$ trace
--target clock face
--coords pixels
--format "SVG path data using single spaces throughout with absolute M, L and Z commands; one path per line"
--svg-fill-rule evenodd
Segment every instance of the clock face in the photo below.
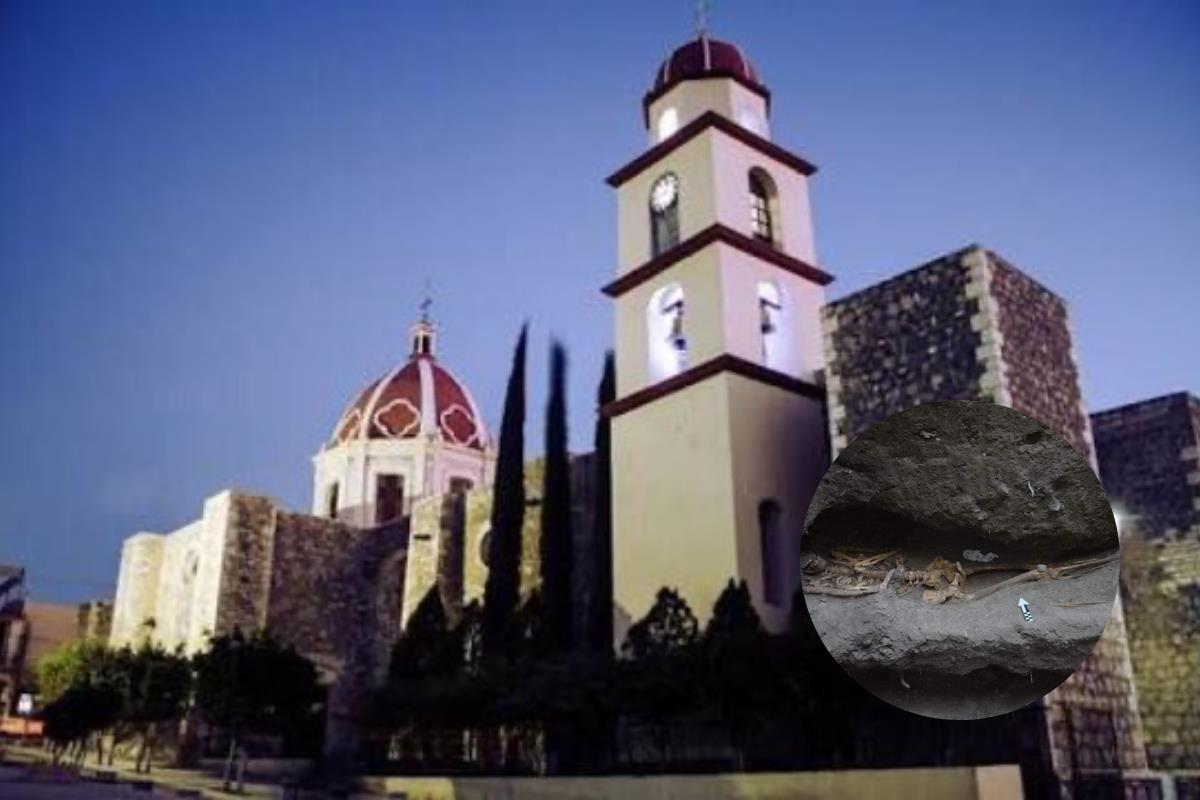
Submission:
M 653 211 L 661 213 L 674 204 L 678 194 L 678 177 L 673 173 L 666 173 L 654 182 L 651 191 L 651 206 Z

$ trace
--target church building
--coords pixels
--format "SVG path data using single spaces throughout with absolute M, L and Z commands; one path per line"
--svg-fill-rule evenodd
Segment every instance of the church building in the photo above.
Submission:
M 616 398 L 600 411 L 612 422 L 613 612 L 617 638 L 650 608 L 660 587 L 676 588 L 703 623 L 729 580 L 744 580 L 767 630 L 784 630 L 799 575 L 799 546 L 808 504 L 832 456 L 881 418 L 925 401 L 969 399 L 1007 404 L 1049 424 L 1096 465 L 1093 425 L 1105 450 L 1134 446 L 1118 438 L 1115 417 L 1088 418 L 1065 302 L 992 251 L 972 244 L 829 304 L 825 292 L 832 279 L 817 257 L 809 201 L 814 165 L 776 142 L 770 88 L 741 48 L 701 33 L 672 52 L 654 73 L 641 104 L 647 148 L 607 178 L 616 195 L 616 272 L 602 290 L 614 303 Z M 200 518 L 169 533 L 137 533 L 124 541 L 111 638 L 115 646 L 147 640 L 195 653 L 213 633 L 265 629 L 313 659 L 331 684 L 330 732 L 352 729 L 367 691 L 384 678 L 391 646 L 419 601 L 435 589 L 450 612 L 484 595 L 496 451 L 479 405 L 443 359 L 427 305 L 412 330 L 407 356 L 399 365 L 357 392 L 313 458 L 313 500 L 307 514 L 287 510 L 267 498 L 230 490 L 205 500 Z M 1033 709 L 1050 768 L 1060 775 L 1144 770 L 1147 762 L 1120 602 L 1102 642 L 1077 674 Z M 527 594 L 538 582 L 538 513 L 530 507 L 523 530 L 521 588 Z M 572 464 L 579 528 L 587 536 L 594 459 L 581 456 Z M 534 506 L 541 492 L 539 463 L 527 467 L 527 495 Z M 1194 438 L 1184 448 L 1190 477 L 1196 452 Z

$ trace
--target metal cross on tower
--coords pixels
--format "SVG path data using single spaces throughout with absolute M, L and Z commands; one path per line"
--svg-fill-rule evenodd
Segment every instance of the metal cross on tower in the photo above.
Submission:
M 697 38 L 702 38 L 707 36 L 708 30 L 708 14 L 711 3 L 710 0 L 697 0 L 696 7 L 694 13 L 694 24 Z

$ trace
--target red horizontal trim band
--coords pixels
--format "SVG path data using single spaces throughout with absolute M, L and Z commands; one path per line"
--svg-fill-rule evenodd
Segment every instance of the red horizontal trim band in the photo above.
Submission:
M 613 418 L 700 382 L 719 373 L 729 372 L 823 402 L 826 395 L 823 387 L 787 375 L 731 354 L 725 353 L 658 383 L 611 402 L 602 407 L 601 412 L 606 418 Z
M 610 297 L 616 297 L 654 277 L 679 261 L 697 252 L 713 242 L 721 242 L 773 264 L 788 272 L 823 286 L 833 282 L 833 276 L 814 266 L 781 252 L 765 242 L 750 237 L 720 223 L 715 223 L 664 253 L 626 273 L 604 287 L 602 291 Z
M 674 134 L 619 169 L 607 178 L 607 183 L 615 188 L 643 171 L 666 155 L 709 128 L 715 128 L 738 140 L 766 156 L 794 169 L 807 177 L 818 169 L 808 161 L 761 137 L 714 111 L 709 110 L 681 128 Z
M 681 83 L 691 80 L 720 79 L 732 79 L 750 91 L 760 96 L 764 100 L 769 113 L 771 104 L 771 95 L 769 90 L 764 86 L 749 80 L 735 70 L 711 70 L 702 76 L 676 78 L 657 88 L 647 92 L 643 98 L 643 112 L 644 122 L 647 128 L 650 126 L 649 109 L 654 102 Z

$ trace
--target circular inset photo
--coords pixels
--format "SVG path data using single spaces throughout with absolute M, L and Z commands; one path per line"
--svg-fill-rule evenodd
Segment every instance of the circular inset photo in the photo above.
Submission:
M 802 590 L 813 624 L 827 650 L 849 675 L 880 699 L 917 714 L 944 719 L 977 719 L 1011 712 L 1046 694 L 1072 674 L 1093 648 L 1109 620 L 1119 586 L 1119 539 L 1110 503 L 1087 460 L 1065 440 L 1039 422 L 1012 409 L 981 400 L 925 404 L 887 418 L 850 443 L 827 471 L 811 503 L 802 544 Z

